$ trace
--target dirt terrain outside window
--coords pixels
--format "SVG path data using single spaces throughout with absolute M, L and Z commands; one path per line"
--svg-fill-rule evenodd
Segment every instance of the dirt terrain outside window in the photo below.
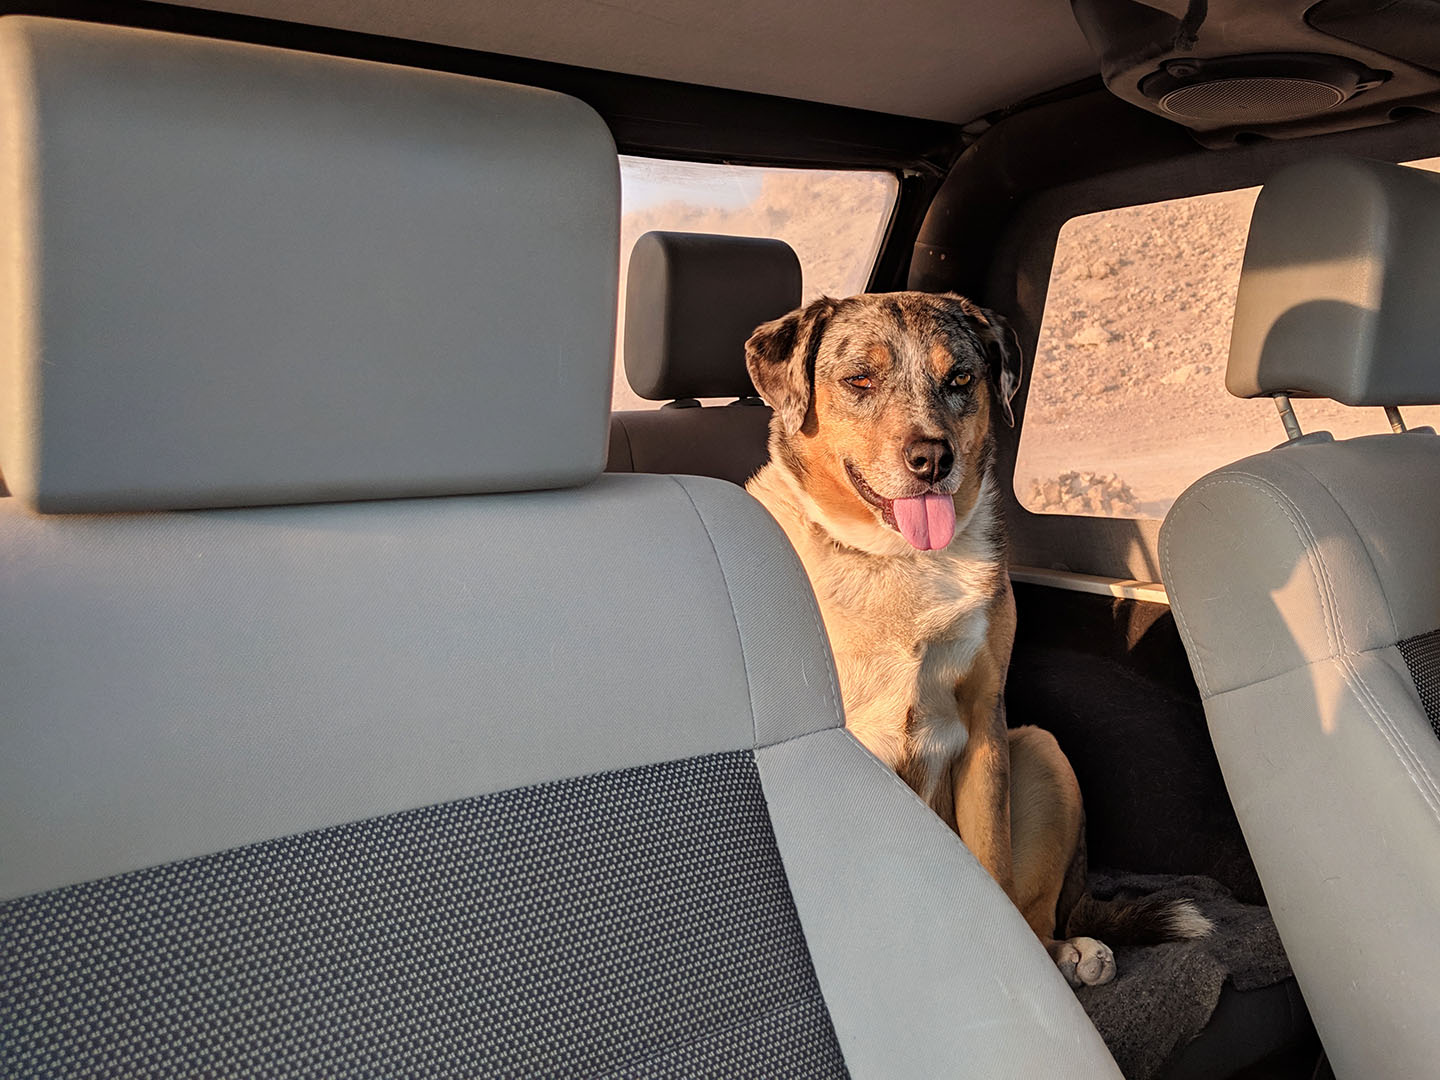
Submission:
M 1015 475 L 1015 491 L 1022 505 L 1035 512 L 1105 516 L 1161 518 L 1186 486 L 1211 470 L 1285 441 L 1273 401 L 1234 399 L 1223 386 L 1236 291 L 1250 218 L 1259 187 L 1103 211 L 1072 219 L 1061 228 L 1049 285 Z M 1353 409 L 1330 401 L 1296 399 L 1293 404 L 1304 431 L 1329 430 L 1337 439 L 1389 431 L 1382 409 Z M 1440 425 L 1440 407 L 1403 409 L 1408 426 Z M 1440 172 L 1440 158 L 1408 163 Z

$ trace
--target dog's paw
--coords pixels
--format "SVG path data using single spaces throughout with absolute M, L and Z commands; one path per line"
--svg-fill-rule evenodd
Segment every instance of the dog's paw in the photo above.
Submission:
M 1113 953 L 1104 943 L 1090 937 L 1077 937 L 1064 941 L 1055 941 L 1050 948 L 1050 953 L 1058 968 L 1073 988 L 1100 985 L 1110 982 L 1116 976 L 1116 966 Z

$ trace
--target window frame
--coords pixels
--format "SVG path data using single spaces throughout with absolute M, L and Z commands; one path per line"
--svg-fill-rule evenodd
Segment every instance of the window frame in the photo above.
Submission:
M 1061 228 L 1073 217 L 1170 200 L 1263 185 L 1269 176 L 1287 164 L 1326 154 L 1347 154 L 1398 163 L 1440 155 L 1440 120 L 1421 119 L 1342 133 L 1195 153 L 1103 172 L 1039 191 L 1023 201 L 1003 225 L 986 278 L 988 304 L 1009 315 L 1027 361 L 1012 407 L 1017 421 L 1014 429 L 999 428 L 996 477 L 1009 528 L 1011 564 L 1142 582 L 1162 582 L 1159 553 L 1160 519 L 1116 518 L 1032 512 L 1021 504 L 1014 490 L 1017 455 L 1050 276 Z M 1283 441 L 1283 431 L 1276 420 L 1275 443 Z
M 620 158 L 638 159 L 717 168 L 737 168 L 794 172 L 859 173 L 888 178 L 893 184 L 889 207 L 875 229 L 875 249 L 864 271 L 859 290 L 863 292 L 876 291 L 875 280 L 882 272 L 882 258 L 895 230 L 904 194 L 905 177 L 896 171 L 869 167 L 839 168 L 827 166 L 787 166 L 736 161 L 715 162 L 698 161 L 693 158 L 660 157 L 621 153 Z M 615 351 L 616 387 L 620 386 L 623 378 L 624 332 L 624 311 L 623 302 L 630 251 L 623 247 L 620 251 L 620 288 L 617 300 L 616 343 Z M 622 404 L 612 395 L 611 411 L 629 411 L 634 405 Z M 625 236 L 623 195 L 624 177 L 624 163 L 622 159 L 621 174 L 622 196 L 621 239 Z M 652 401 L 641 406 L 646 410 L 663 407 L 664 402 Z M 766 238 L 786 239 L 771 232 Z

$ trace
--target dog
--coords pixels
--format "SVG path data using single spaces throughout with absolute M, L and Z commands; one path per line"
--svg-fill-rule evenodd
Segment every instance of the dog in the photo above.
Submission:
M 747 371 L 772 412 L 769 461 L 746 485 L 784 530 L 809 574 L 836 659 L 848 730 L 893 770 L 953 829 L 1012 900 L 1072 986 L 1104 984 L 1116 976 L 1115 957 L 1102 932 L 1118 945 L 1202 936 L 1211 925 L 1189 902 L 1100 903 L 1085 893 L 1084 809 L 1074 772 L 1052 735 L 1036 726 L 1007 728 L 1003 695 L 1016 621 L 995 472 L 996 420 L 1013 426 L 1012 402 L 1023 368 L 1017 340 L 1002 317 L 958 295 L 903 292 L 822 299 L 758 327 L 745 344 Z

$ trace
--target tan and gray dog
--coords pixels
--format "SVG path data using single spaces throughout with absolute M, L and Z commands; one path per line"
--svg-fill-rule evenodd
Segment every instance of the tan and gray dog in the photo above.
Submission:
M 758 328 L 746 343 L 747 365 L 754 384 L 773 409 L 769 462 L 747 485 L 786 532 L 810 576 L 837 661 L 848 728 L 949 824 L 1010 896 L 1072 985 L 1105 983 L 1116 974 L 1112 950 L 1089 934 L 1104 933 L 1117 944 L 1200 936 L 1211 927 L 1191 904 L 1101 904 L 1084 895 L 1083 807 L 1075 774 L 1052 736 L 1037 727 L 1007 728 L 1002 696 L 1016 622 L 994 471 L 996 416 L 1013 425 L 1010 402 L 1019 384 L 1022 358 L 1003 319 L 959 296 L 905 292 L 820 300 Z

